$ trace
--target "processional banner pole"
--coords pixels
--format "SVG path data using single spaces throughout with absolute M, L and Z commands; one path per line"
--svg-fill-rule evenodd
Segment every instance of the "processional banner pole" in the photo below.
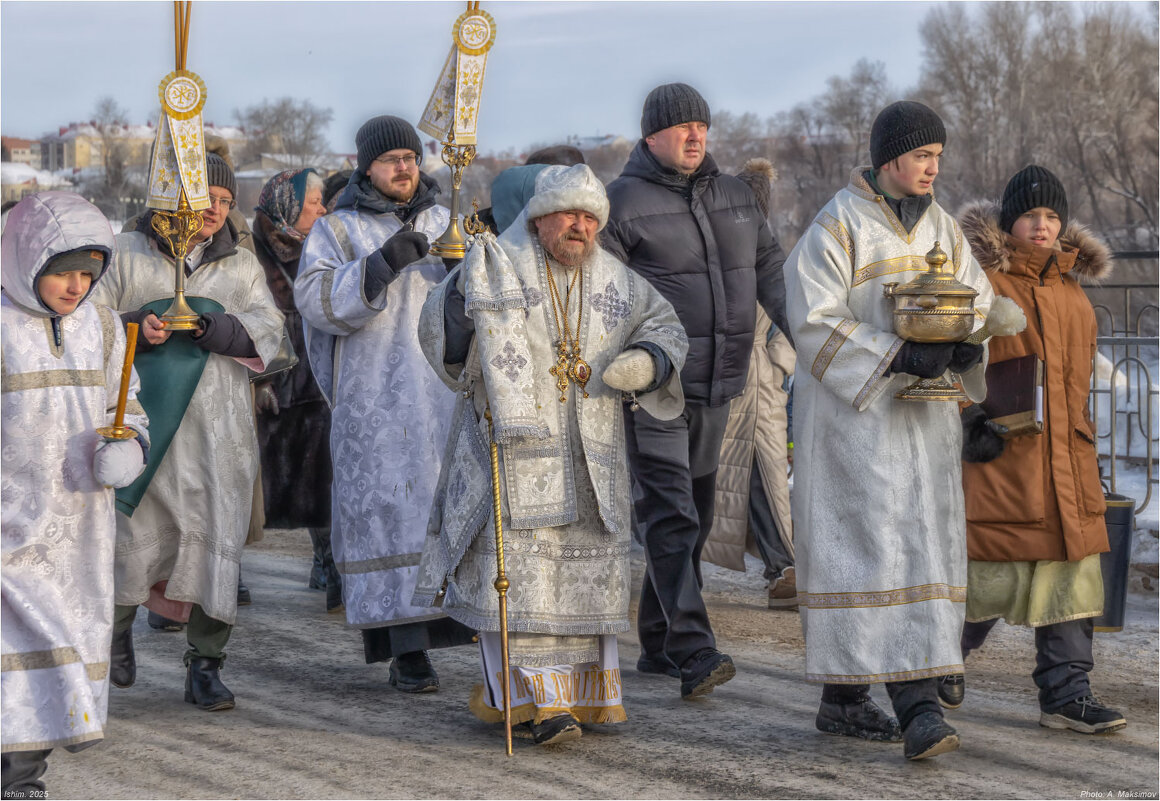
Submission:
M 452 25 L 452 45 L 417 128 L 442 142 L 442 159 L 450 169 L 452 191 L 449 226 L 432 245 L 430 253 L 442 258 L 462 259 L 466 252 L 466 237 L 460 223 L 460 190 L 463 172 L 476 155 L 477 127 L 487 56 L 496 38 L 496 25 L 491 15 L 480 9 L 478 0 L 467 3 L 467 8 Z M 490 410 L 485 410 L 489 433 L 497 561 L 497 576 L 494 585 L 499 597 L 499 608 L 502 674 L 501 680 L 506 754 L 512 756 L 512 739 L 510 673 L 507 609 L 507 592 L 510 585 L 505 569 L 498 452 Z
M 152 229 L 167 243 L 175 264 L 175 286 L 173 303 L 160 317 L 168 330 L 189 331 L 197 328 L 199 316 L 185 301 L 184 262 L 192 239 L 201 229 L 203 224 L 200 211 L 210 206 L 206 169 L 206 159 L 201 111 L 206 101 L 206 88 L 202 78 L 186 69 L 191 7 L 191 0 L 176 0 L 174 4 L 175 69 L 161 80 L 159 87 L 161 109 L 150 167 L 147 206 L 155 211 L 151 220 Z
M 442 142 L 442 160 L 449 166 L 451 180 L 450 221 L 448 227 L 433 244 L 430 253 L 443 258 L 461 259 L 466 253 L 466 237 L 460 223 L 460 190 L 463 172 L 476 155 L 476 135 L 482 88 L 488 53 L 495 41 L 496 25 L 491 15 L 479 8 L 479 2 L 468 2 L 466 11 L 458 17 L 452 27 L 453 44 L 417 128 Z

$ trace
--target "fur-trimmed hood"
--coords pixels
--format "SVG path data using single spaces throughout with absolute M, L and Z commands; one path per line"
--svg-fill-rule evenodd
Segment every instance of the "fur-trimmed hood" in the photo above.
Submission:
M 1013 239 L 999 227 L 1000 207 L 995 201 L 976 201 L 965 206 L 958 215 L 958 219 L 970 246 L 973 255 L 985 271 L 1010 272 Z M 1111 254 L 1108 246 L 1085 226 L 1070 222 L 1054 247 L 1065 253 L 1075 253 L 1075 262 L 1069 273 L 1082 283 L 1093 283 L 1103 279 L 1112 271 Z

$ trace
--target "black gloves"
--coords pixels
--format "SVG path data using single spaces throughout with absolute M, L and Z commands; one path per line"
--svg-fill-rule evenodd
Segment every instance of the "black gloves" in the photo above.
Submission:
M 957 373 L 962 373 L 981 362 L 984 350 L 984 346 L 980 344 L 972 344 L 965 342 L 955 343 L 954 352 L 949 365 L 950 370 Z
M 980 463 L 992 461 L 1001 455 L 1005 447 L 1005 442 L 1000 435 L 1007 432 L 1007 427 L 989 420 L 984 410 L 978 404 L 971 404 L 960 413 L 963 430 L 962 461 Z
M 390 237 L 379 250 L 368 255 L 366 259 L 366 269 L 364 275 L 364 291 L 368 299 L 378 296 L 399 274 L 405 267 L 427 255 L 429 251 L 429 241 L 425 234 L 411 230 L 402 230 Z
M 196 345 L 209 352 L 232 357 L 250 358 L 258 355 L 252 339 L 239 320 L 232 315 L 224 312 L 209 312 L 199 316 L 199 325 L 202 329 L 202 335 L 192 334 L 191 339 Z
M 956 343 L 917 343 L 905 341 L 891 363 L 891 371 L 895 373 L 904 373 L 922 378 L 935 378 L 941 376 L 949 367 L 956 348 Z
M 380 249 L 383 259 L 392 270 L 397 273 L 410 264 L 426 256 L 430 248 L 428 237 L 419 231 L 404 230 L 398 232 L 389 238 Z

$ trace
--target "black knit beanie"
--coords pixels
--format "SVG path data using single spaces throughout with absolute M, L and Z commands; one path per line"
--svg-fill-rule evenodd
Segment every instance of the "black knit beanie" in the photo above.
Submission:
M 684 123 L 698 121 L 704 122 L 708 126 L 712 124 L 709 106 L 696 89 L 684 83 L 671 83 L 656 87 L 648 95 L 644 104 L 641 121 L 642 138 L 646 138 L 660 130 Z
M 234 172 L 223 158 L 215 153 L 209 152 L 206 157 L 207 173 L 207 185 L 221 187 L 229 190 L 235 201 L 237 197 L 237 186 Z
M 878 114 L 872 126 L 870 148 L 872 167 L 876 170 L 886 163 L 914 149 L 933 143 L 946 144 L 946 131 L 943 121 L 933 110 L 921 103 L 913 101 L 898 101 L 888 106 Z
M 357 132 L 356 141 L 359 171 L 366 174 L 372 161 L 384 153 L 396 149 L 409 149 L 416 153 L 418 160 L 422 161 L 422 144 L 413 126 L 403 118 L 387 115 L 383 115 L 368 120 Z
M 1057 177 L 1048 169 L 1035 165 L 1029 165 L 1014 175 L 1009 181 L 1003 193 L 1001 204 L 1000 225 L 1003 231 L 1010 233 L 1014 222 L 1024 213 L 1034 208 L 1043 207 L 1057 211 L 1061 220 L 1061 231 L 1066 229 L 1068 221 L 1068 204 L 1065 189 Z

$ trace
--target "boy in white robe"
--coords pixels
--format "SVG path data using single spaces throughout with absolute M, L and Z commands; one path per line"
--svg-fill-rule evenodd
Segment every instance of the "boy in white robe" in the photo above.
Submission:
M 958 280 L 976 290 L 974 326 L 980 326 L 994 298 L 989 283 L 965 245 L 959 224 L 935 203 L 931 191 L 946 137 L 942 120 L 924 104 L 902 101 L 880 112 L 871 132 L 872 167 L 859 167 L 801 237 L 786 263 L 787 306 L 797 353 L 794 394 L 795 482 L 792 505 L 797 542 L 799 606 L 805 635 L 807 679 L 824 684 L 816 726 L 824 732 L 887 741 L 902 739 L 907 759 L 923 759 L 958 747 L 958 734 L 944 721 L 937 697 L 937 676 L 958 672 L 962 660 L 959 645 L 966 593 L 965 521 L 959 456 L 962 434 L 956 403 L 898 401 L 894 394 L 917 378 L 956 374 L 973 401 L 984 397 L 985 347 L 963 343 L 910 343 L 893 333 L 893 300 L 882 293 L 885 282 L 904 283 L 928 268 L 923 257 L 939 241 Z M 890 717 L 869 698 L 869 684 L 884 682 L 899 720 Z
M 108 309 L 86 301 L 113 256 L 114 239 L 108 222 L 94 206 L 73 193 L 47 192 L 24 199 L 12 211 L 3 235 L 0 327 L 3 355 L 2 419 L 5 443 L 2 452 L 2 669 L 0 673 L 3 797 L 43 797 L 46 758 L 55 747 L 78 751 L 101 740 L 107 712 L 109 652 L 113 615 L 113 558 L 116 536 L 113 488 L 130 484 L 144 468 L 148 421 L 136 400 L 138 381 L 133 372 L 124 421 L 138 436 L 125 440 L 103 441 L 96 428 L 113 424 L 126 342 L 120 320 Z

